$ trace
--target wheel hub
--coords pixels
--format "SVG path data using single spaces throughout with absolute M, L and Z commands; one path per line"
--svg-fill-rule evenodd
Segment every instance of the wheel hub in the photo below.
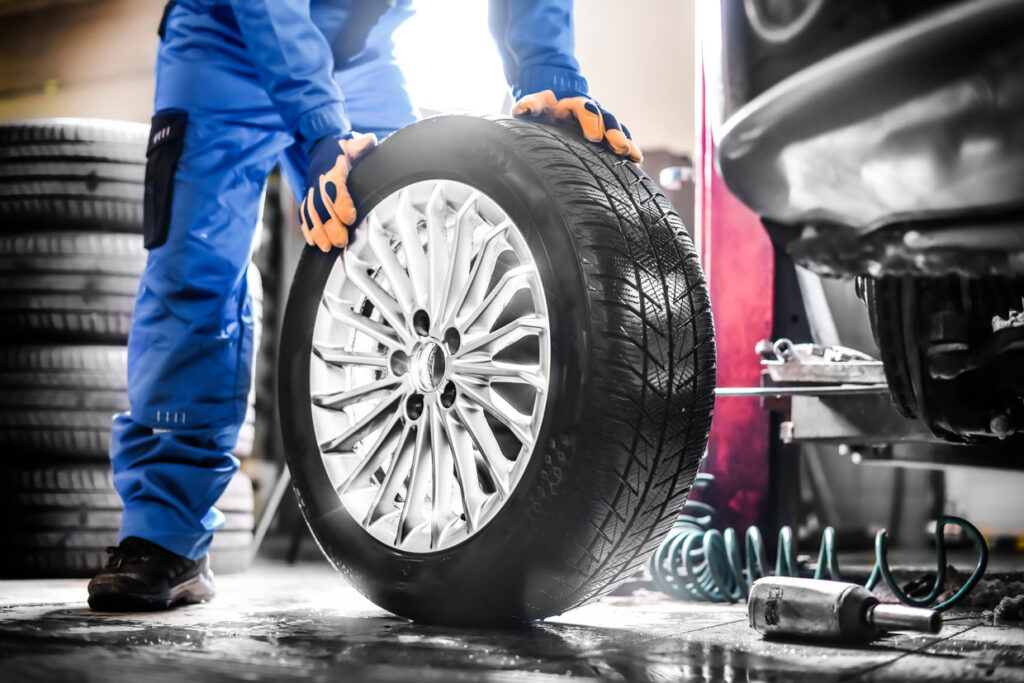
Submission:
M 432 340 L 428 340 L 417 345 L 411 357 L 410 370 L 410 377 L 415 387 L 423 392 L 432 392 L 438 390 L 442 385 L 447 373 L 447 355 L 440 343 Z

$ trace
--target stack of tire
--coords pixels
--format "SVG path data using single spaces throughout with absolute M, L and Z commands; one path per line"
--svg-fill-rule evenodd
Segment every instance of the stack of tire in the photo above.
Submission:
M 126 390 L 126 347 L 132 308 L 146 255 L 140 235 L 148 126 L 110 121 L 51 119 L 0 125 L 0 505 L 3 509 L 0 543 L 5 557 L 0 570 L 6 577 L 88 577 L 105 565 L 107 546 L 116 545 L 122 505 L 112 485 L 108 453 L 111 416 L 129 408 Z M 250 480 L 239 472 L 217 504 L 228 522 L 215 536 L 210 557 L 216 572 L 240 571 L 248 566 L 253 522 L 253 492 Z M 253 445 L 252 396 L 250 412 L 236 455 L 247 457 Z M 259 293 L 258 275 L 253 267 L 251 286 Z

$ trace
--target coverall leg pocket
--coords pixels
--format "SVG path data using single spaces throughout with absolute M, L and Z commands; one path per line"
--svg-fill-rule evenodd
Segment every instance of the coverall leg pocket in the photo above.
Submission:
M 188 115 L 186 111 L 174 110 L 158 113 L 153 117 L 147 151 L 147 163 L 145 175 L 143 230 L 145 248 L 152 249 L 159 247 L 167 241 L 174 190 L 174 178 L 184 144 Z

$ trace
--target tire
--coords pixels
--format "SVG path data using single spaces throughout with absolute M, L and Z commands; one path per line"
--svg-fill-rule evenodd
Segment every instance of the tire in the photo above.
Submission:
M 8 332 L 9 338 L 30 340 L 114 343 L 126 343 L 129 331 L 131 316 L 146 255 L 139 236 L 101 233 L 40 232 L 32 234 L 0 235 L 0 323 Z
M 353 170 L 349 182 L 361 219 L 401 188 L 429 178 L 475 187 L 502 209 L 521 234 L 538 269 L 550 327 L 550 375 L 536 444 L 518 481 L 492 519 L 458 544 L 435 551 L 409 551 L 384 542 L 366 530 L 340 501 L 318 445 L 311 402 L 312 339 L 323 292 L 340 253 L 306 249 L 300 260 L 286 311 L 279 356 L 279 402 L 288 462 L 303 514 L 328 559 L 368 598 L 393 613 L 425 622 L 459 625 L 482 625 L 537 619 L 559 614 L 601 596 L 639 570 L 670 529 L 689 492 L 706 445 L 713 403 L 715 355 L 709 298 L 695 250 L 677 214 L 640 169 L 566 131 L 510 119 L 439 117 L 410 126 L 386 140 Z
M 45 346 L 23 347 L 0 347 L 0 446 L 10 455 L 38 452 L 44 457 L 72 457 L 106 462 L 109 457 L 109 439 L 111 419 L 115 413 L 129 410 L 126 389 L 126 349 L 114 346 Z
M 79 510 L 47 510 L 23 511 L 11 526 L 12 531 L 45 528 L 70 529 L 83 532 L 95 530 L 99 534 L 119 527 L 121 516 L 121 510 L 101 510 L 81 509 Z M 251 531 L 254 525 L 252 512 L 225 512 L 225 523 L 221 531 L 225 532 L 236 531 Z M 41 534 L 59 534 L 64 532 L 37 532 L 31 532 L 32 538 L 36 538 Z M 86 536 L 77 536 L 81 545 L 91 545 L 83 540 Z M 99 544 L 92 544 L 93 548 Z
M 89 228 L 113 231 L 139 232 L 142 222 L 143 181 L 146 158 L 147 126 L 131 123 L 66 119 L 50 119 L 19 122 L 0 126 L 0 231 L 35 231 L 42 227 L 62 227 Z
M 4 492 L 3 502 L 26 510 L 45 509 L 69 509 L 120 510 L 122 505 L 113 485 L 113 476 L 109 465 L 61 465 L 45 467 L 7 469 L 0 490 Z M 216 504 L 220 511 L 250 513 L 254 510 L 254 495 L 251 482 L 244 473 L 238 472 L 231 480 Z
M 905 355 L 906 351 L 902 306 L 900 291 L 903 285 L 899 279 L 889 278 L 867 278 L 865 290 L 865 302 L 868 312 L 872 335 L 879 350 L 892 400 L 899 413 L 904 417 L 911 420 L 917 418 L 917 400 Z
M 30 120 L 8 123 L 0 126 L 0 159 L 7 160 L 71 159 L 119 161 L 127 163 L 145 164 L 148 130 L 145 125 L 120 121 L 95 119 L 55 118 Z
M 210 551 L 210 560 L 211 568 L 215 574 L 224 575 L 244 572 L 250 567 L 253 559 L 252 554 L 252 528 L 244 532 L 222 530 L 215 534 Z
M 991 443 L 1011 438 L 1020 442 L 1024 433 L 1024 417 L 1019 410 L 1020 380 L 1016 372 L 1016 341 L 1010 338 L 1014 331 L 997 329 L 996 322 L 1016 317 L 1024 291 L 1024 278 L 951 276 L 943 277 L 889 276 L 866 280 L 865 302 L 893 401 L 904 418 L 921 420 L 937 438 L 954 443 Z
M 91 578 L 105 566 L 108 556 L 105 547 L 117 545 L 118 532 L 114 530 L 101 535 L 96 535 L 90 540 L 97 545 L 79 548 L 69 546 L 77 537 L 76 532 L 66 532 L 56 538 L 42 537 L 29 542 L 30 547 L 13 548 L 11 563 L 0 574 L 4 578 Z M 211 568 L 216 576 L 243 572 L 251 566 L 251 550 L 252 536 L 250 532 L 218 532 L 211 543 L 210 554 Z M 42 542 L 55 542 L 58 547 L 42 546 Z
M 146 261 L 146 253 L 140 236 L 128 234 L 93 232 L 57 232 L 35 231 L 30 233 L 0 235 L 0 273 L 5 275 L 33 273 L 84 274 L 96 274 L 140 277 Z
M 122 504 L 114 489 L 109 465 L 66 465 L 6 470 L 0 482 L 1 505 L 11 523 L 0 534 L 0 539 L 9 549 L 10 565 L 3 570 L 6 577 L 90 577 L 105 565 L 107 556 L 104 548 L 117 544 Z M 253 491 L 251 482 L 244 473 L 238 472 L 215 505 L 225 514 L 226 524 L 215 536 L 211 551 L 211 562 L 215 572 L 228 573 L 248 567 L 253 523 Z
M 44 458 L 64 457 L 107 462 L 109 454 L 111 419 L 115 413 L 130 410 L 127 395 L 127 350 L 117 346 L 50 346 L 0 346 L 0 449 L 9 454 L 32 454 Z M 254 396 L 250 395 L 250 404 L 235 453 L 240 459 L 251 455 L 255 415 L 252 403 Z

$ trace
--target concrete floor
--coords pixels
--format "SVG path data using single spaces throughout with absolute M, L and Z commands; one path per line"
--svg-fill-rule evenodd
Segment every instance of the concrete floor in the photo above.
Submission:
M 286 565 L 266 562 L 245 574 L 218 578 L 219 596 L 213 602 L 164 613 L 108 615 L 92 614 L 85 605 L 85 580 L 0 581 L 0 681 L 290 681 L 378 680 L 383 681 L 543 681 L 570 678 L 622 681 L 967 680 L 1024 680 L 1024 627 L 994 626 L 980 614 L 953 614 L 938 636 L 894 634 L 863 649 L 766 642 L 746 625 L 745 607 L 688 603 L 645 592 L 626 597 L 611 597 L 537 625 L 514 631 L 459 630 L 422 626 L 391 616 L 365 600 L 323 564 Z

